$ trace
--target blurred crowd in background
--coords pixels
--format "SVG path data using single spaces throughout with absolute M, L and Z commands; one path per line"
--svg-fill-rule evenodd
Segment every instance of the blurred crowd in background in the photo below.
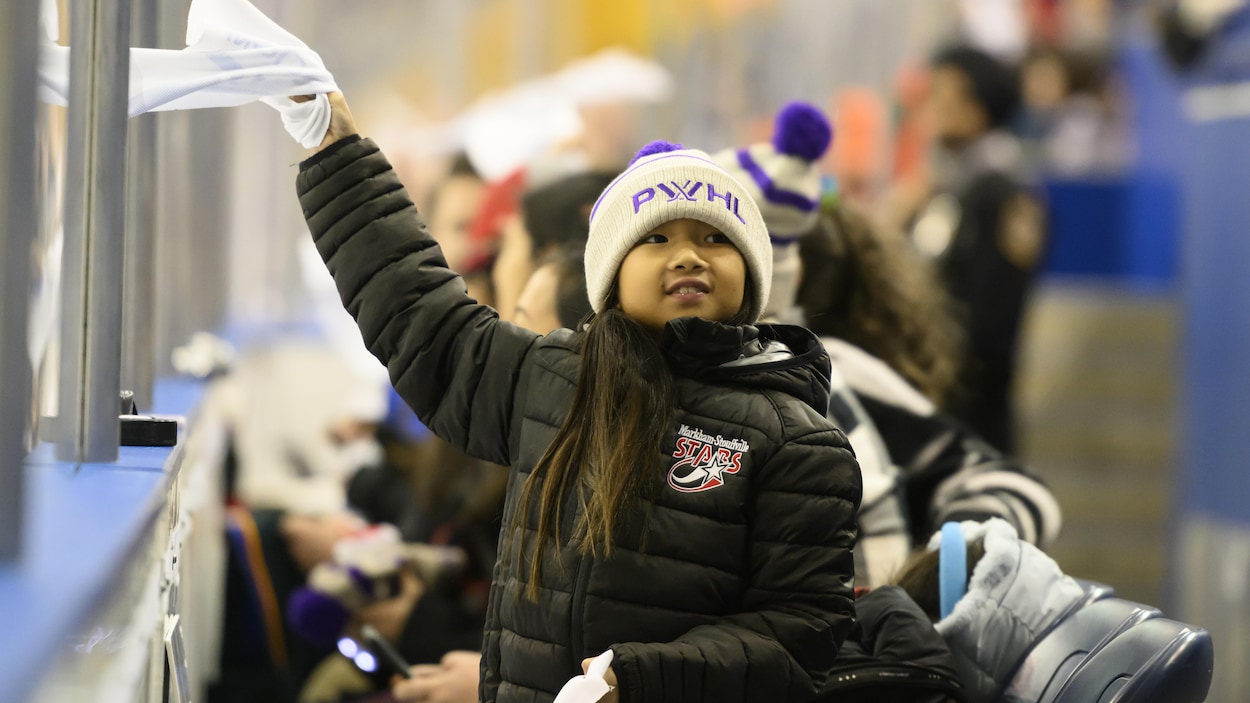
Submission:
M 924 398 L 972 429 L 998 454 L 1016 457 L 1054 493 L 1068 521 L 1052 552 L 1069 573 L 1106 582 L 1146 603 L 1163 600 L 1163 535 L 1175 421 L 1174 387 L 1164 379 L 1118 378 L 1110 354 L 1087 356 L 1096 336 L 1113 327 L 1136 335 L 1130 364 L 1175 364 L 1176 311 L 1166 296 L 1172 273 L 1153 266 L 1101 272 L 1165 294 L 1126 304 L 1102 277 L 1067 287 L 1054 284 L 1078 269 L 1090 219 L 1070 230 L 1074 183 L 1107 189 L 1137 179 L 1152 161 L 1134 130 L 1143 122 L 1125 49 L 1145 41 L 1167 44 L 1178 68 L 1186 60 L 1185 27 L 1172 3 L 1118 3 L 1111 0 L 623 0 L 376 0 L 370 3 L 327 1 L 255 3 L 319 51 L 349 98 L 360 129 L 384 148 L 470 295 L 497 308 L 502 318 L 541 333 L 578 325 L 588 310 L 581 258 L 590 206 L 641 145 L 659 137 L 711 152 L 772 139 L 777 111 L 796 99 L 818 106 L 833 123 L 833 145 L 818 159 L 827 206 L 843 213 L 838 235 L 803 244 L 793 300 L 813 330 L 858 344 L 886 362 Z M 220 306 L 234 331 L 235 353 L 203 337 L 181 349 L 177 369 L 214 379 L 204 407 L 232 428 L 229 486 L 231 532 L 240 554 L 263 553 L 265 563 L 231 560 L 225 638 L 244 645 L 226 649 L 217 700 L 332 700 L 386 690 L 385 676 L 334 652 L 338 632 L 310 600 L 300 616 L 281 608 L 311 590 L 332 594 L 441 683 L 437 700 L 477 700 L 460 673 L 475 671 L 506 473 L 465 456 L 433 437 L 391 390 L 384 370 L 367 354 L 295 212 L 273 215 L 273 203 L 288 195 L 291 168 L 267 172 L 250 161 L 228 191 L 237 245 L 260 223 L 274 236 L 227 254 L 231 287 Z M 883 307 L 846 297 L 856 276 L 874 278 L 882 301 L 895 296 L 891 330 L 915 326 L 915 335 L 883 339 L 871 320 Z M 284 150 L 240 123 L 223 129 L 239 153 Z M 372 580 L 368 599 L 354 594 L 333 564 L 351 563 Z M 1132 487 L 1139 498 L 1117 509 L 1114 494 Z M 391 573 L 398 549 L 413 569 Z M 271 331 L 300 327 L 294 338 Z

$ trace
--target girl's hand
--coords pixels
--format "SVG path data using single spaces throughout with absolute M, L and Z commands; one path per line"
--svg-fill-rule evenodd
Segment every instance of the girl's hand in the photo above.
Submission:
M 327 95 L 332 109 L 330 124 L 327 133 L 320 146 L 319 151 L 345 137 L 358 134 L 357 128 L 349 108 L 341 92 L 334 92 Z
M 604 680 L 609 686 L 609 692 L 600 699 L 600 703 L 619 703 L 619 692 L 617 687 L 618 683 L 613 669 L 609 666 L 604 675 Z M 583 674 L 586 674 L 593 658 L 587 658 L 582 661 Z
M 326 134 L 317 151 L 321 150 L 345 137 L 357 134 L 358 130 L 342 92 L 334 92 L 327 95 L 331 108 L 331 120 Z M 301 96 L 290 96 L 292 101 L 300 103 L 314 99 L 314 95 L 305 95 Z

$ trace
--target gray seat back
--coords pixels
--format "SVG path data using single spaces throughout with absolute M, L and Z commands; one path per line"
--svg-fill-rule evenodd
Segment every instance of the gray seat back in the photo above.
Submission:
M 1200 703 L 1206 699 L 1213 674 L 1213 644 L 1208 631 L 1168 619 L 1155 618 L 1138 622 L 1092 653 L 1080 663 L 1058 693 L 1056 703 Z
M 1055 703 L 1060 690 L 1085 659 L 1139 623 L 1160 616 L 1160 612 L 1156 609 L 1122 599 L 1103 597 L 1090 603 L 1087 598 L 1078 603 L 1047 632 L 1039 640 L 1025 657 L 1000 697 L 1002 703 Z

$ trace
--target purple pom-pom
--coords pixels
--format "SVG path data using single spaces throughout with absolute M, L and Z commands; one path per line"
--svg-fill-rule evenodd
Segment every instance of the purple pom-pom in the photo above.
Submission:
M 333 645 L 342 634 L 350 618 L 350 614 L 346 607 L 336 599 L 324 593 L 308 587 L 301 587 L 293 592 L 289 598 L 287 611 L 289 623 L 294 631 L 309 642 L 322 645 Z
M 661 153 L 676 151 L 684 149 L 682 145 L 662 140 L 657 140 L 649 143 L 641 148 L 630 162 L 630 165 L 645 157 Z
M 819 109 L 807 103 L 794 102 L 785 106 L 777 117 L 773 145 L 777 151 L 797 157 L 809 162 L 814 162 L 824 155 L 832 140 L 832 128 L 827 118 Z

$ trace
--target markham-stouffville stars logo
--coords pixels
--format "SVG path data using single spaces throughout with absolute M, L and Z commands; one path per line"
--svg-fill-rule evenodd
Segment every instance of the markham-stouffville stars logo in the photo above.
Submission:
M 742 455 L 750 449 L 749 444 L 743 440 L 717 435 L 713 436 L 697 428 L 693 428 L 683 424 L 679 427 L 676 447 L 673 456 L 677 460 L 669 470 L 667 480 L 669 485 L 677 491 L 688 493 L 702 492 L 724 485 L 728 475 L 740 473 L 742 466 Z

